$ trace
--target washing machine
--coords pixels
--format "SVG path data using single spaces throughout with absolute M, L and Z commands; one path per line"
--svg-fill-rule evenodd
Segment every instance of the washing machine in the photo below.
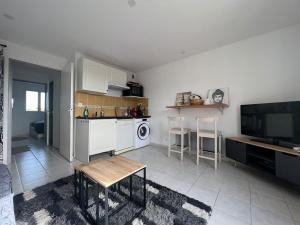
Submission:
M 134 119 L 134 126 L 135 124 L 134 131 L 134 148 L 137 149 L 146 146 L 150 144 L 150 126 L 149 128 L 150 122 L 150 118 L 136 118 L 138 119 Z

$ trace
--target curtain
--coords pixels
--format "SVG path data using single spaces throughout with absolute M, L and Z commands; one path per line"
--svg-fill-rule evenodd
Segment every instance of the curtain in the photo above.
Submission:
M 0 163 L 3 163 L 3 97 L 4 91 L 3 93 L 4 87 L 4 46 L 1 45 L 0 48 Z

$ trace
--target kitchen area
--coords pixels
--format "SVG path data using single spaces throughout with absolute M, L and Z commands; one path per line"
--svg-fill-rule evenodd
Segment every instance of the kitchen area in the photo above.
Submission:
M 137 83 L 131 82 L 127 82 L 127 72 L 104 64 L 88 57 L 81 57 L 78 62 L 77 81 L 77 89 L 75 93 L 75 104 L 74 108 L 75 124 L 75 155 L 78 160 L 86 163 L 90 161 L 90 157 L 102 153 L 108 153 L 116 155 L 128 151 L 146 146 L 150 144 L 150 116 L 148 112 L 148 98 L 143 96 L 143 87 Z M 111 89 L 115 93 L 114 96 L 110 95 Z

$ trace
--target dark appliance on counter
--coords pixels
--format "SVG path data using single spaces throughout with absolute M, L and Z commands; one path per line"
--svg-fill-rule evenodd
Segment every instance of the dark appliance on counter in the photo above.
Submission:
M 127 85 L 130 88 L 127 90 L 123 90 L 123 96 L 128 96 L 143 97 L 143 86 L 138 83 L 132 82 L 128 82 Z

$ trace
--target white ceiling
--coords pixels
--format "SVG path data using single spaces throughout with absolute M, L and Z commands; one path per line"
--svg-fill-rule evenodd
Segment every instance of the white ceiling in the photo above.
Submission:
M 136 0 L 136 7 L 130 7 L 127 0 L 0 0 L 0 38 L 24 45 L 56 55 L 68 58 L 73 57 L 76 50 L 132 71 L 140 71 L 194 54 L 209 50 L 259 34 L 267 32 L 300 22 L 300 0 Z M 13 20 L 7 19 L 4 14 L 14 16 Z

